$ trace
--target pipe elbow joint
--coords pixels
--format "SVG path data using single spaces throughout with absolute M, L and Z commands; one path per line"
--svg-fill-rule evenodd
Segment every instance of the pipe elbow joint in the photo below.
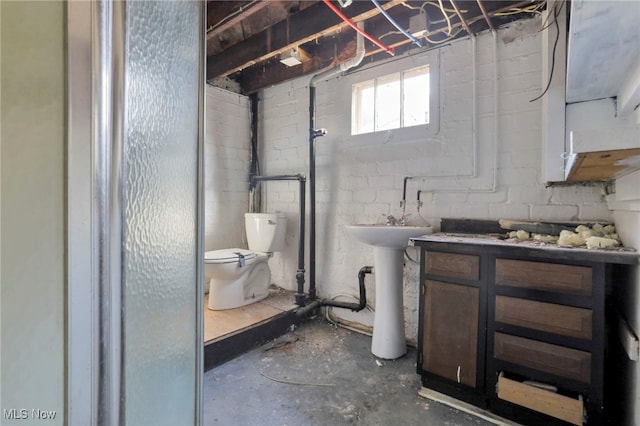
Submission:
M 360 270 L 358 275 L 360 276 L 358 277 L 364 278 L 365 275 L 373 273 L 373 266 L 363 266 Z

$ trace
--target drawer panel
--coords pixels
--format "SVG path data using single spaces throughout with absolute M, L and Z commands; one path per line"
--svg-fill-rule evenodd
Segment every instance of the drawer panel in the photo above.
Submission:
M 537 370 L 586 383 L 590 383 L 591 369 L 591 353 L 546 343 L 501 333 L 495 333 L 494 358 Z
M 528 288 L 549 291 L 589 296 L 592 292 L 592 271 L 590 267 L 546 263 L 505 259 L 496 259 L 496 284 L 515 287 Z
M 448 277 L 479 281 L 479 256 L 473 255 L 468 255 L 428 251 L 426 255 L 426 273 L 444 277 Z
M 497 390 L 498 398 L 502 399 L 565 421 L 575 425 L 583 425 L 583 402 L 582 398 L 578 399 L 571 398 L 549 391 L 508 379 L 501 375 L 498 377 Z
M 503 323 L 581 339 L 592 340 L 592 310 L 534 301 L 504 296 L 496 296 L 495 316 L 497 321 Z

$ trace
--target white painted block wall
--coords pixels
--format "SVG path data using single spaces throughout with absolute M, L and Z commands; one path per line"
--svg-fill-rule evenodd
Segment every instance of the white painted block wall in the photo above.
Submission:
M 609 205 L 612 210 L 619 234 L 625 245 L 640 249 L 640 170 L 616 180 L 616 194 L 609 196 Z M 629 283 L 625 283 L 626 288 L 620 290 L 625 292 L 628 304 L 622 307 L 623 313 L 631 328 L 637 335 L 640 331 L 640 267 L 636 267 L 635 272 Z M 632 363 L 631 389 L 622 391 L 621 394 L 630 410 L 630 417 L 628 424 L 640 425 L 640 366 L 638 362 Z
M 440 129 L 437 135 L 428 137 L 412 134 L 401 138 L 392 133 L 355 137 L 350 137 L 350 100 L 351 84 L 372 73 L 383 75 L 402 69 L 414 68 L 426 59 L 421 56 L 399 58 L 386 65 L 317 84 L 317 127 L 328 129 L 328 135 L 317 140 L 317 287 L 320 296 L 328 298 L 343 294 L 358 296 L 357 273 L 362 266 L 374 264 L 372 249 L 355 241 L 347 235 L 344 225 L 352 223 L 383 223 L 383 213 L 398 215 L 404 176 L 429 176 L 409 181 L 407 195 L 410 224 L 419 224 L 423 218 L 436 225 L 441 217 L 492 219 L 506 218 L 552 220 L 612 220 L 600 187 L 580 186 L 546 188 L 541 178 L 541 102 L 528 102 L 542 92 L 540 19 L 516 23 L 499 31 L 497 44 L 498 70 L 498 153 L 494 160 L 493 38 L 489 33 L 477 37 L 477 177 L 442 178 L 449 173 L 472 175 L 472 53 L 470 40 L 461 40 L 439 49 L 440 94 Z M 259 137 L 263 174 L 308 173 L 308 76 L 267 89 L 261 92 Z M 288 289 L 295 289 L 298 207 L 296 183 L 270 183 L 265 193 L 266 209 L 287 212 L 289 221 L 286 249 L 271 260 L 273 281 Z M 407 261 L 405 269 L 404 295 L 406 334 L 412 342 L 417 339 L 418 265 Z M 365 312 L 348 316 L 352 320 L 371 326 L 371 315 Z M 373 280 L 367 276 L 368 300 L 375 303 Z M 422 190 L 423 207 L 418 212 L 415 201 L 417 190 Z M 347 315 L 349 311 L 334 309 L 334 315 Z M 494 167 L 496 171 L 496 189 L 492 192 Z M 408 249 L 411 255 L 417 259 L 417 249 Z
M 248 98 L 219 88 L 206 86 L 206 118 L 204 155 L 205 207 L 205 250 L 213 250 L 227 248 L 246 248 L 246 240 L 244 228 L 244 214 L 248 209 L 248 179 L 250 159 L 250 111 Z

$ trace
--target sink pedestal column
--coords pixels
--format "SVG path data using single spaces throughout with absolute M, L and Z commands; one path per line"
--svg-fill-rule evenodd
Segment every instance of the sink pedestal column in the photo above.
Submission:
M 375 303 L 375 310 L 372 343 L 371 350 L 374 355 L 383 359 L 394 359 L 398 358 L 406 353 L 406 345 L 404 329 L 403 284 L 403 261 L 404 249 L 396 249 L 380 247 L 374 247 Z

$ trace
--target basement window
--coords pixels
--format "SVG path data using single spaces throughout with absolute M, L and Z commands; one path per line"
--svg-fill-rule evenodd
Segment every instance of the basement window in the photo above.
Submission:
M 405 71 L 398 72 L 355 84 L 352 87 L 352 119 L 351 134 L 356 135 L 430 124 L 430 80 L 429 65 Z

